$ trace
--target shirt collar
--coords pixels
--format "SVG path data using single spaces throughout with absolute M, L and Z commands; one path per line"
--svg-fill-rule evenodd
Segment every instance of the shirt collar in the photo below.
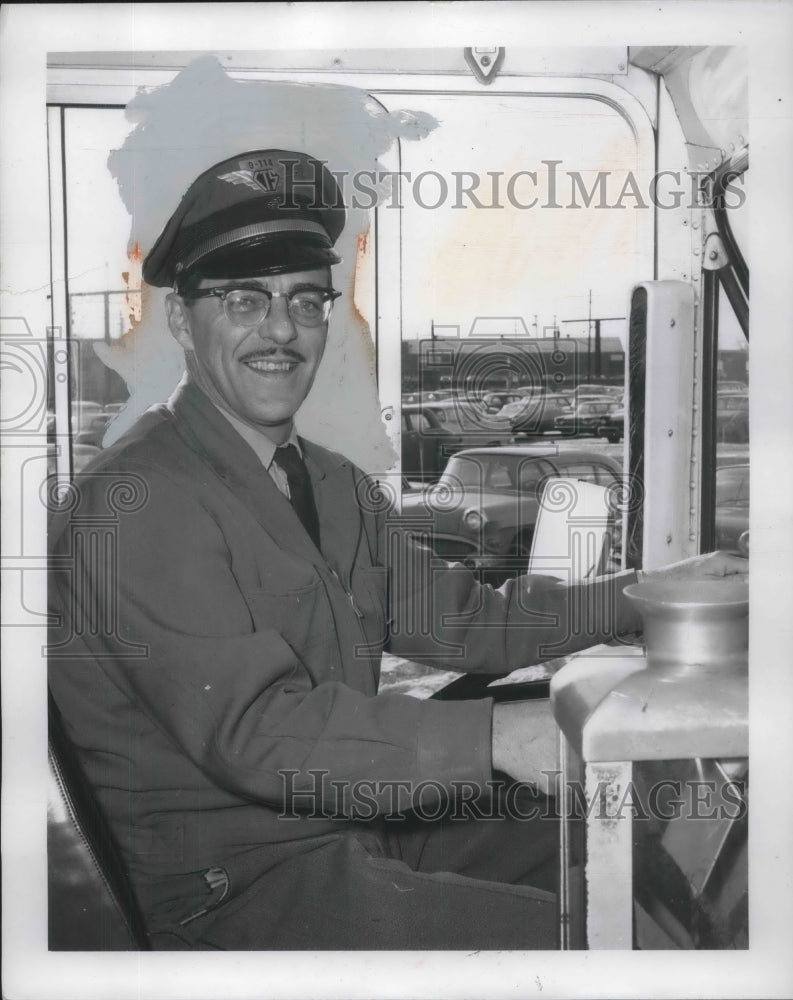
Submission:
M 255 453 L 265 469 L 269 469 L 278 447 L 267 435 L 244 422 L 226 410 L 218 406 L 212 401 L 218 410 L 234 428 Z M 294 425 L 292 424 L 289 435 L 282 445 L 293 444 L 303 459 L 303 454 Z

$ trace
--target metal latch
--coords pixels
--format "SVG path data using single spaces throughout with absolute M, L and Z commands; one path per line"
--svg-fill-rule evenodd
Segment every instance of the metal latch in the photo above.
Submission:
M 491 83 L 496 77 L 503 61 L 505 48 L 464 48 L 465 59 L 478 81 L 486 85 Z

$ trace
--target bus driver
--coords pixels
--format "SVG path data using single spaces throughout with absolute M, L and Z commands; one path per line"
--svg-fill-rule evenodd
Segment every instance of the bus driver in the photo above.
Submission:
M 321 163 L 301 152 L 261 150 L 230 158 L 203 173 L 190 187 L 145 261 L 143 276 L 150 285 L 173 288 L 167 299 L 167 326 L 185 352 L 186 376 L 167 402 L 148 411 L 124 437 L 95 460 L 79 479 L 76 506 L 59 514 L 53 529 L 51 688 L 67 729 L 117 840 L 154 949 L 425 949 L 552 948 L 556 941 L 554 882 L 557 825 L 549 819 L 486 818 L 494 770 L 535 785 L 554 764 L 554 738 L 547 708 L 534 702 L 493 706 L 489 698 L 453 703 L 377 693 L 382 648 L 438 666 L 445 643 L 463 648 L 453 668 L 499 675 L 542 658 L 604 642 L 639 625 L 622 594 L 635 572 L 571 589 L 539 576 L 511 580 L 498 591 L 480 586 L 463 566 L 426 567 L 430 554 L 404 537 L 399 543 L 415 572 L 388 572 L 385 513 L 359 505 L 361 472 L 343 457 L 296 436 L 293 421 L 322 360 L 334 292 L 330 275 L 346 215 L 335 180 Z M 744 571 L 745 562 L 714 553 L 657 572 L 668 577 L 717 576 Z M 114 576 L 80 533 L 98 523 L 113 523 Z M 571 635 L 573 606 L 594 609 L 595 629 Z M 102 630 L 85 625 L 109 601 L 115 627 Z M 141 502 L 114 506 L 119 484 L 133 485 Z M 420 605 L 433 625 L 427 630 L 402 627 Z M 462 787 L 471 801 L 458 822 L 449 814 Z M 228 174 L 248 169 L 254 184 L 230 184 Z M 267 170 L 267 185 L 254 183 L 258 169 Z

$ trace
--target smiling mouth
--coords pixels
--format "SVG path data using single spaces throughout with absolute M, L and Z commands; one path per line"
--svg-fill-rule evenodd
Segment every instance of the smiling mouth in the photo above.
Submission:
M 269 375 L 283 375 L 291 373 L 295 370 L 300 362 L 296 359 L 278 359 L 262 358 L 257 358 L 243 359 L 243 363 L 250 369 L 260 374 Z

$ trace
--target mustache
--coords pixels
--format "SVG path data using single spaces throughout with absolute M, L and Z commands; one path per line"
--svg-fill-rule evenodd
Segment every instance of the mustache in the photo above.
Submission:
M 239 359 L 243 363 L 256 360 L 275 360 L 282 361 L 286 360 L 298 362 L 306 361 L 304 357 L 299 351 L 286 347 L 276 347 L 268 349 L 258 349 L 247 353 Z

